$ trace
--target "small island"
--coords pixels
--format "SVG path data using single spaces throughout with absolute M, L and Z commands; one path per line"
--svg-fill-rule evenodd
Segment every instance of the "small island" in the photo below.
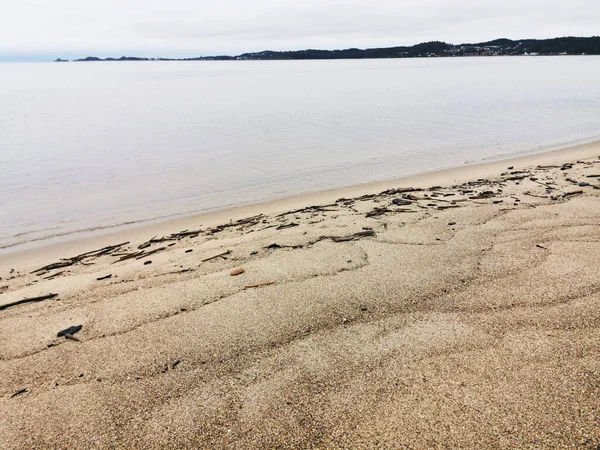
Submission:
M 62 58 L 58 58 L 53 62 L 69 62 L 69 60 L 61 59 Z

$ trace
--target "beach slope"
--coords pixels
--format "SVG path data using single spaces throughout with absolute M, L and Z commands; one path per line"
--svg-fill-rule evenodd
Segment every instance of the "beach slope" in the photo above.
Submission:
M 378 193 L 353 194 L 326 203 L 236 217 L 220 224 L 203 224 L 157 236 L 131 232 L 130 238 L 54 259 L 21 258 L 15 267 L 2 266 L 0 285 L 0 439 L 3 448 L 526 448 L 597 448 L 600 440 L 600 157 L 549 164 L 544 159 L 495 163 L 496 173 L 452 183 L 409 180 Z

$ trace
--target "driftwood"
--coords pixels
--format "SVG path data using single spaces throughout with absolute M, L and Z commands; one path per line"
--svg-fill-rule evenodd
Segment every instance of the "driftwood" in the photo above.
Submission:
M 43 279 L 50 280 L 54 278 L 59 276 L 60 275 L 65 273 L 67 271 L 62 271 L 58 272 L 46 277 Z
M 582 190 L 577 190 L 575 191 L 567 192 L 562 195 L 566 196 L 570 196 L 575 195 L 582 194 L 585 192 Z
M 338 243 L 341 242 L 346 242 L 355 240 L 361 238 L 368 237 L 372 237 L 376 236 L 375 231 L 371 230 L 367 230 L 344 236 L 321 236 L 317 241 L 330 239 L 331 240 Z
M 277 227 L 276 229 L 278 230 L 295 227 L 300 225 L 297 223 L 291 223 L 287 224 L 283 224 Z
M 481 180 L 467 182 L 462 184 L 462 186 L 467 187 L 477 187 L 488 186 L 492 184 L 489 180 L 485 179 L 481 179 Z M 504 181 L 506 180 L 501 180 Z
M 156 236 L 155 236 L 148 241 L 138 246 L 138 249 L 142 250 L 150 246 L 154 243 L 154 240 L 158 237 Z M 162 239 L 161 240 L 162 242 Z
M 282 245 L 275 243 L 273 243 L 265 247 L 262 248 L 267 249 L 271 249 L 288 248 L 297 249 L 305 247 L 302 245 Z
M 11 399 L 12 398 L 16 397 L 20 395 L 28 392 L 28 390 L 26 387 L 15 392 L 11 395 Z
M 392 211 L 392 212 L 397 213 L 417 213 L 418 211 L 413 210 L 406 208 L 400 208 Z
M 168 235 L 160 238 L 154 237 L 138 246 L 139 251 L 147 248 L 154 244 L 162 243 L 166 241 L 175 241 L 183 239 L 187 237 L 190 238 L 195 238 L 199 236 L 203 232 L 203 229 L 193 230 L 192 231 L 186 230 Z M 169 246 L 174 245 L 173 243 Z
M 232 253 L 231 249 L 227 251 L 214 256 L 201 260 L 201 262 L 205 262 L 213 260 L 220 257 L 223 257 Z
M 377 217 L 389 212 L 393 212 L 393 211 L 385 207 L 378 207 L 367 213 L 365 217 L 368 218 Z
M 154 277 L 156 277 L 174 274 L 178 274 L 190 272 L 194 270 L 195 269 L 189 268 L 180 270 L 176 271 L 173 271 L 155 275 Z
M 550 190 L 554 190 L 557 189 L 553 187 L 548 185 L 548 184 L 541 182 L 538 181 L 531 178 L 530 177 L 530 181 L 531 181 L 545 187 L 546 188 Z
M 355 204 L 355 199 L 351 199 L 341 198 L 337 200 L 336 199 L 336 204 L 342 204 L 340 205 L 345 206 L 349 207 Z
M 129 244 L 130 241 L 119 244 L 105 247 L 101 249 L 95 250 L 81 254 L 69 259 L 75 259 L 79 260 L 88 258 L 92 257 L 96 257 L 106 255 L 114 252 L 118 250 L 123 246 Z
M 337 202 L 332 204 L 322 205 L 315 205 L 302 208 L 285 212 L 276 216 L 278 218 L 283 217 L 287 215 L 301 213 L 314 212 L 318 212 L 337 211 L 339 210 L 325 209 L 328 208 L 338 206 Z M 341 200 L 348 201 L 345 199 L 339 199 Z
M 195 230 L 191 231 L 185 230 L 181 232 L 177 233 L 173 233 L 167 238 L 171 240 L 174 239 L 182 239 L 187 237 L 190 238 L 194 238 L 196 237 L 203 232 L 200 228 L 199 230 Z
M 46 272 L 57 269 L 62 268 L 68 267 L 75 264 L 78 261 L 74 260 L 71 260 L 67 261 L 63 261 L 56 263 L 51 264 L 36 270 L 30 273 L 34 274 L 42 275 Z
M 374 198 L 378 197 L 378 194 L 368 194 L 358 197 L 355 198 L 356 201 L 361 201 L 370 200 Z
M 264 216 L 262 213 L 257 215 L 235 221 L 236 222 L 232 221 L 226 224 L 219 225 L 209 229 L 208 232 L 214 234 L 222 231 L 229 227 L 244 226 L 252 226 L 258 224 Z
M 166 250 L 167 247 L 162 247 L 158 248 L 148 252 L 141 252 L 143 253 L 135 257 L 138 260 L 145 258 L 152 255 L 160 252 Z
M 480 193 L 476 195 L 470 196 L 469 199 L 474 200 L 482 199 L 486 199 L 491 198 L 496 196 L 496 194 L 490 191 L 485 191 L 487 192 Z
M 544 198 L 544 199 L 548 198 L 548 196 L 544 196 L 532 194 L 529 192 L 524 192 L 524 196 L 525 195 L 538 198 Z
M 36 270 L 30 273 L 35 274 L 42 275 L 51 270 L 68 267 L 78 263 L 83 263 L 83 260 L 91 258 L 96 258 L 102 256 L 111 254 L 115 252 L 125 245 L 129 244 L 129 242 L 109 246 L 99 249 L 90 251 L 70 258 L 64 259 L 59 262 L 48 265 Z
M 121 254 L 115 255 L 120 257 L 118 260 L 113 262 L 113 264 L 127 260 L 135 258 L 135 259 L 139 260 L 157 253 L 163 251 L 167 249 L 167 247 L 162 247 L 149 251 L 145 251 L 143 250 L 130 253 Z
M 30 303 L 39 302 L 57 297 L 60 294 L 49 294 L 47 295 L 38 297 L 28 298 L 14 302 L 6 304 L 0 305 L 0 310 L 3 310 L 8 308 L 11 307 L 23 304 Z
M 118 260 L 113 262 L 113 264 L 127 260 L 133 258 L 135 258 L 145 253 L 143 250 L 142 251 L 130 253 L 126 254 L 121 256 Z
M 112 278 L 112 274 L 110 274 L 105 276 L 99 277 L 98 276 L 97 281 L 100 281 L 105 280 L 111 278 Z
M 383 191 L 378 195 L 395 195 L 403 193 L 414 192 L 419 192 L 424 190 L 420 188 L 416 188 L 408 187 L 406 188 L 396 188 Z
M 266 282 L 250 285 L 248 285 L 244 286 L 244 289 L 247 289 L 260 287 L 272 285 L 276 283 L 276 281 L 268 281 L 270 282 Z
M 57 333 L 57 337 L 61 337 L 69 335 L 72 336 L 76 333 L 80 331 L 82 329 L 82 325 L 78 325 L 76 326 L 72 326 L 60 331 Z
M 353 199 L 357 201 L 362 201 L 377 198 L 384 196 L 390 196 L 412 192 L 419 192 L 424 190 L 421 188 L 415 188 L 410 187 L 406 188 L 399 188 L 391 189 L 383 191 L 378 194 L 367 194 Z M 410 198 L 410 194 L 407 196 L 403 196 L 406 198 Z

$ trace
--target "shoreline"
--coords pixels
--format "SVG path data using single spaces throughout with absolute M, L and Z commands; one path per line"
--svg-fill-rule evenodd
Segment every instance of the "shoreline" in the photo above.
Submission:
M 125 238 L 82 247 L 80 251 L 57 245 L 57 259 L 43 261 L 51 252 L 32 255 L 12 272 L 0 272 L 0 439 L 11 448 L 257 448 L 288 447 L 350 448 L 397 447 L 399 441 L 409 448 L 522 448 L 595 448 L 599 445 L 597 409 L 600 392 L 600 291 L 600 152 L 597 145 L 425 174 L 366 186 L 358 186 L 221 212 L 185 233 L 169 221 L 162 235 L 158 229 L 126 232 Z
M 455 184 L 479 178 L 492 176 L 505 169 L 507 164 L 522 168 L 528 166 L 560 163 L 568 161 L 593 157 L 600 155 L 600 140 L 533 154 L 529 154 L 482 162 L 470 163 L 460 166 L 425 172 L 388 179 L 307 193 L 191 214 L 182 213 L 183 217 L 176 216 L 165 219 L 148 219 L 140 223 L 115 225 L 93 230 L 77 231 L 56 237 L 50 237 L 26 242 L 2 249 L 0 255 L 0 272 L 16 265 L 21 265 L 35 259 L 35 264 L 63 257 L 67 254 L 77 254 L 91 249 L 111 245 L 118 241 L 144 241 L 158 235 L 164 235 L 181 230 L 199 227 L 210 227 L 222 223 L 259 214 L 272 214 L 310 205 L 329 203 L 343 197 L 353 197 L 366 194 L 373 194 L 400 186 L 423 187 Z

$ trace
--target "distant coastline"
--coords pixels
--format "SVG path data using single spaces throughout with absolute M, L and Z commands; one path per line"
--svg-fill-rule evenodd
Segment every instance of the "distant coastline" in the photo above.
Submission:
M 417 44 L 412 46 L 399 46 L 395 47 L 363 49 L 353 48 L 341 50 L 319 50 L 311 49 L 292 51 L 272 51 L 268 50 L 237 55 L 202 56 L 187 58 L 156 58 L 129 56 L 100 58 L 95 56 L 91 56 L 73 60 L 77 62 L 130 61 L 213 61 L 248 60 L 303 60 L 326 59 L 368 59 L 391 58 L 444 57 L 493 56 L 526 56 L 549 55 L 600 55 L 600 35 L 591 37 L 560 37 L 549 39 L 532 39 L 514 40 L 503 38 L 479 43 L 451 44 L 439 41 L 435 41 Z M 59 58 L 55 62 L 66 62 L 66 60 Z

